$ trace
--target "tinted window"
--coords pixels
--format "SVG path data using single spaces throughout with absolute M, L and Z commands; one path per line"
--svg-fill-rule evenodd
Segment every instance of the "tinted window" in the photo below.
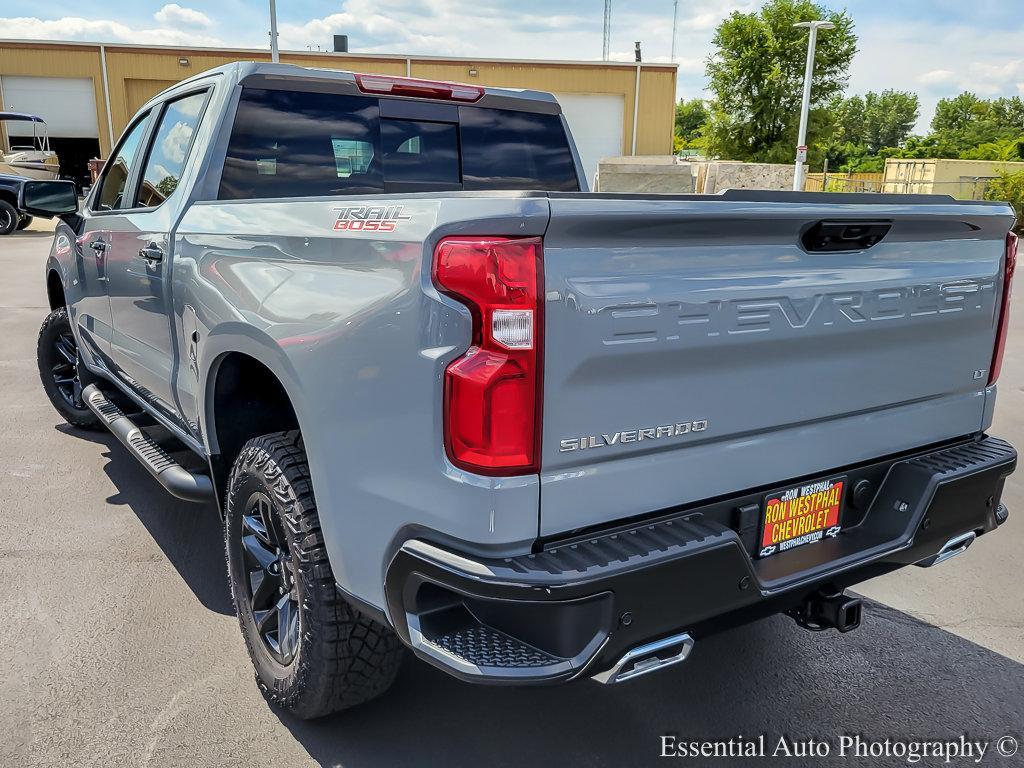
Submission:
M 176 189 L 182 173 L 206 96 L 206 92 L 200 92 L 168 103 L 164 111 L 152 142 L 138 195 L 138 207 L 157 207 Z
M 452 115 L 412 119 L 382 118 L 376 97 L 245 88 L 242 92 L 226 156 L 219 194 L 221 199 L 241 199 L 460 189 L 477 190 L 578 190 L 575 169 L 560 117 L 462 106 L 457 125 L 453 106 L 444 106 Z
M 242 93 L 231 135 L 220 187 L 220 199 L 235 199 L 306 196 L 384 192 L 383 178 L 379 164 L 379 127 L 377 99 L 365 97 L 246 88 Z
M 460 110 L 460 128 L 462 147 L 463 187 L 467 190 L 505 190 L 514 189 L 560 191 L 575 191 L 579 189 L 575 168 L 560 116 L 463 106 Z
M 459 185 L 460 181 L 457 127 L 454 123 L 443 123 L 408 120 L 384 119 L 381 123 L 382 151 L 382 162 L 385 180 L 389 185 L 393 183 L 428 183 L 438 185 Z
M 144 115 L 128 132 L 113 157 L 106 162 L 99 192 L 97 198 L 97 210 L 115 210 L 129 207 L 130 202 L 124 198 L 126 184 L 139 152 L 141 140 L 149 117 Z

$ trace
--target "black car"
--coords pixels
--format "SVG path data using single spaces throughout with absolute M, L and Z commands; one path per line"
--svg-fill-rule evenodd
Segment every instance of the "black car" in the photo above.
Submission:
M 24 229 L 31 223 L 32 217 L 21 211 L 18 206 L 19 195 L 25 182 L 31 180 L 26 177 L 0 174 L 0 236 L 9 234 L 15 231 Z

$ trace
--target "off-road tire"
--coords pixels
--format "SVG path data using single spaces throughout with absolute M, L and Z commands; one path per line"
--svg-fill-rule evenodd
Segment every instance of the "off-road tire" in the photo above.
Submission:
M 16 226 L 16 229 L 19 231 L 26 229 L 33 221 L 33 217 L 28 215 L 23 215 L 20 220 Z
M 338 591 L 324 544 L 302 439 L 298 430 L 267 434 L 246 442 L 232 468 L 225 497 L 225 545 L 230 586 L 243 637 L 256 672 L 257 685 L 268 701 L 300 718 L 311 719 L 352 707 L 384 693 L 394 682 L 405 650 L 395 633 L 352 607 Z M 284 556 L 290 559 L 299 610 L 298 641 L 294 657 L 287 665 L 274 657 L 255 621 L 242 538 L 244 509 L 253 494 L 266 493 L 290 551 Z
M 58 357 L 57 342 L 60 338 L 70 338 L 77 360 L 74 366 L 74 375 L 78 382 L 78 392 L 90 380 L 81 363 L 75 343 L 68 312 L 64 306 L 51 312 L 42 323 L 37 340 L 37 364 L 43 388 L 53 406 L 68 424 L 80 428 L 94 430 L 101 428 L 101 423 L 92 411 L 81 401 L 78 408 L 63 395 L 55 378 L 55 366 L 69 363 L 66 359 Z
M 0 236 L 9 234 L 14 232 L 20 219 L 20 215 L 12 204 L 4 200 L 0 200 Z

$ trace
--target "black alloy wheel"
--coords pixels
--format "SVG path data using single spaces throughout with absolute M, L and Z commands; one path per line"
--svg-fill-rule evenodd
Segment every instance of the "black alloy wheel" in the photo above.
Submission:
M 299 598 L 294 565 L 287 539 L 281 529 L 270 498 L 262 491 L 254 491 L 245 502 L 242 520 L 242 547 L 245 566 L 248 577 L 248 594 L 249 604 L 259 634 L 268 651 L 281 664 L 287 667 L 294 659 L 299 646 L 300 628 Z
M 53 340 L 53 347 L 51 373 L 56 390 L 67 405 L 76 410 L 84 410 L 86 406 L 82 398 L 82 384 L 79 372 L 77 343 L 69 329 L 67 332 L 56 334 Z
M 38 370 L 43 388 L 53 406 L 70 425 L 86 429 L 102 429 L 99 419 L 87 406 L 83 399 L 83 388 L 95 380 L 82 363 L 66 307 L 58 307 L 47 316 L 41 326 L 37 343 L 37 358 Z

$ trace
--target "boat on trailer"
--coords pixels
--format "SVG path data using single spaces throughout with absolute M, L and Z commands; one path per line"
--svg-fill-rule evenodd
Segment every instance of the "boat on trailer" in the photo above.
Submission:
M 41 117 L 25 113 L 0 111 L 0 121 L 6 128 L 9 123 L 30 123 L 32 130 L 31 135 L 11 135 L 9 128 L 1 133 L 6 139 L 4 146 L 0 147 L 0 174 L 19 175 L 35 179 L 48 180 L 59 178 L 60 164 L 56 152 L 51 151 L 46 123 Z

